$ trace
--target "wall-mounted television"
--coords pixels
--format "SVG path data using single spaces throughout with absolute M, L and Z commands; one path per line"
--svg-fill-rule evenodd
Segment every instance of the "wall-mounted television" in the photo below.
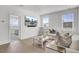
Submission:
M 25 26 L 30 27 L 36 27 L 37 25 L 37 18 L 33 16 L 25 16 Z

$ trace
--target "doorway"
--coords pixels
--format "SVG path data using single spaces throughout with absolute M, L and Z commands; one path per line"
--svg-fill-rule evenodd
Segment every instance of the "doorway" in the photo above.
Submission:
M 19 24 L 19 17 L 14 15 L 10 15 L 9 24 L 9 39 L 12 41 L 18 40 L 19 38 L 20 29 Z

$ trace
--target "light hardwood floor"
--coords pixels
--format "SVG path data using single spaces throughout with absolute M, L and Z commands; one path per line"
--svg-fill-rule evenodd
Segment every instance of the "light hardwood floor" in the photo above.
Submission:
M 43 49 L 39 47 L 33 47 L 32 42 L 32 40 L 28 39 L 24 40 L 19 40 L 13 41 L 10 43 L 2 45 L 0 45 L 0 53 L 44 53 L 45 52 L 44 49 Z
M 24 40 L 13 40 L 12 42 L 3 45 L 0 45 L 0 53 L 46 53 L 44 49 L 37 46 L 33 46 L 32 44 L 33 44 L 33 42 L 32 39 L 24 39 Z M 72 49 L 67 49 L 67 53 L 71 52 L 70 53 L 76 53 L 77 52 L 79 53 L 79 50 L 78 49 L 79 49 L 78 47 L 79 47 L 79 44 L 77 44 L 77 43 L 75 44 L 74 42 L 75 42 L 74 40 L 76 40 L 79 43 L 79 41 L 78 40 L 79 38 L 76 37 L 76 39 L 75 38 L 73 38 L 73 42 L 71 46 L 72 46 Z M 51 53 L 54 53 L 55 51 L 53 51 L 51 52 L 51 50 L 47 52 L 51 52 Z M 76 45 L 77 47 L 75 47 Z M 77 51 L 78 50 L 78 51 Z

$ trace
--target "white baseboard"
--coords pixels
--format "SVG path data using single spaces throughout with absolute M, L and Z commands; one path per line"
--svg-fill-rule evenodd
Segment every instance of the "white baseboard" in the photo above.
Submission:
M 6 44 L 11 42 L 9 41 L 0 41 L 0 45 Z
M 23 38 L 21 38 L 21 40 L 30 39 L 34 38 L 33 37 L 37 37 L 35 36 L 30 36 L 32 37 Z

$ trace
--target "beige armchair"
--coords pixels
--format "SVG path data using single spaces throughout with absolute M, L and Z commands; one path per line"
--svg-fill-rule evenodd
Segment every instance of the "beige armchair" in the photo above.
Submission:
M 72 35 L 62 36 L 58 35 L 57 38 L 56 43 L 58 47 L 58 49 L 61 53 L 62 51 L 66 52 L 66 48 L 69 48 L 72 42 Z

